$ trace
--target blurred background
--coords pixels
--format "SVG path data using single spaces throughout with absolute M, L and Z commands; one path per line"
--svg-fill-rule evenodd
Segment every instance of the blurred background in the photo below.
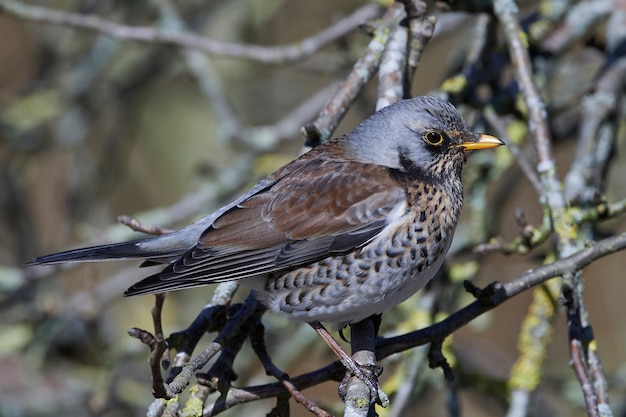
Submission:
M 65 415 L 80 416 L 143 415 L 152 400 L 146 347 L 125 333 L 130 326 L 153 330 L 150 312 L 154 297 L 121 298 L 123 290 L 148 274 L 134 262 L 27 268 L 21 265 L 33 257 L 74 247 L 130 239 L 139 235 L 116 223 L 117 215 L 133 215 L 146 224 L 174 228 L 217 208 L 299 153 L 304 143 L 299 128 L 313 120 L 369 42 L 368 33 L 356 28 L 305 60 L 269 65 L 248 59 L 210 55 L 150 43 L 124 42 L 93 32 L 18 19 L 5 11 L 0 16 L 0 417 Z M 260 45 L 284 45 L 311 36 L 372 3 L 354 0 L 248 0 L 176 2 L 178 16 L 162 1 L 57 0 L 27 3 L 101 17 L 128 25 L 169 28 L 184 24 L 186 29 L 213 39 Z M 530 300 L 530 291 L 486 314 L 454 335 L 451 350 L 457 377 L 456 386 L 463 416 L 498 416 L 506 414 L 507 379 L 518 354 L 518 334 Z M 517 168 L 511 166 L 493 178 L 482 202 L 469 198 L 446 270 L 471 265 L 476 286 L 496 280 L 506 281 L 539 264 L 548 244 L 525 256 L 491 254 L 474 263 L 470 248 L 496 235 L 511 241 L 517 234 L 515 211 L 522 208 L 530 224 L 539 225 L 543 216 L 534 192 Z M 626 416 L 626 320 L 623 315 L 625 255 L 616 254 L 598 261 L 585 270 L 587 307 L 610 386 L 615 415 Z M 589 35 L 555 57 L 546 86 L 555 114 L 577 117 L 560 109 L 577 106 L 605 61 L 601 34 L 606 22 L 600 19 Z M 412 92 L 419 95 L 435 89 L 463 65 L 478 16 L 452 12 L 439 14 L 438 30 L 420 61 Z M 541 385 L 532 395 L 532 416 L 586 416 L 579 386 L 570 368 L 565 317 L 558 315 Z M 335 359 L 308 326 L 291 324 L 269 314 L 263 319 L 268 329 L 268 348 L 277 365 L 291 375 L 311 371 Z M 400 415 L 446 416 L 446 387 L 440 370 L 430 370 L 424 361 L 404 362 L 407 355 L 425 355 L 420 349 L 384 361 L 383 388 L 392 393 L 407 382 L 394 371 L 415 362 L 414 391 Z M 187 326 L 211 296 L 211 287 L 168 294 L 163 317 L 166 335 Z M 383 318 L 385 334 L 414 330 L 428 324 L 415 306 L 425 302 L 416 297 Z M 621 134 L 606 181 L 609 202 L 625 198 L 626 172 Z M 376 85 L 370 83 L 342 122 L 334 136 L 347 132 L 375 109 Z M 248 347 L 235 364 L 241 386 L 269 382 Z M 342 413 L 334 381 L 303 392 L 331 412 Z M 557 144 L 557 161 L 563 177 L 573 156 L 575 135 L 564 128 Z M 270 400 L 228 410 L 226 415 L 266 415 L 274 406 Z M 448 303 L 439 308 L 450 313 L 472 301 L 454 281 Z M 495 156 L 471 157 L 469 176 L 509 153 L 501 148 Z M 604 223 L 596 231 L 600 237 L 626 230 L 623 218 Z M 476 235 L 476 211 L 489 225 Z M 292 416 L 310 415 L 303 408 L 292 402 Z M 536 12 L 538 4 L 524 4 L 526 14 Z M 213 339 L 207 335 L 199 347 Z

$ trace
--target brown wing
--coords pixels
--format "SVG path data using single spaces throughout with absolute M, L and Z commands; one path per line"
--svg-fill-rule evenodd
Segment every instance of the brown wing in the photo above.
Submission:
M 371 239 L 385 226 L 388 214 L 395 208 L 405 203 L 404 192 L 390 175 L 387 167 L 362 164 L 332 155 L 338 148 L 322 146 L 313 150 L 274 173 L 274 182 L 223 214 L 203 233 L 197 245 L 161 273 L 148 278 L 129 289 L 129 294 L 161 291 L 249 277 L 291 268 L 319 260 L 333 254 L 345 253 L 358 247 Z

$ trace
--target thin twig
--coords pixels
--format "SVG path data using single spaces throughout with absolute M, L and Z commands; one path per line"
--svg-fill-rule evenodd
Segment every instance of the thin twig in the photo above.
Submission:
M 404 87 L 405 97 L 409 97 L 411 89 L 412 82 L 420 60 L 423 51 L 426 45 L 433 36 L 437 20 L 436 16 L 427 13 L 428 9 L 427 2 L 420 0 L 403 0 L 408 21 L 409 39 L 407 57 L 407 68 L 405 76 L 405 83 Z
M 364 6 L 338 22 L 314 35 L 286 45 L 269 47 L 238 43 L 220 41 L 190 33 L 163 30 L 150 27 L 129 26 L 117 23 L 95 16 L 69 12 L 64 12 L 11 0 L 0 0 L 0 12 L 8 16 L 34 22 L 51 24 L 98 32 L 118 39 L 181 47 L 199 50 L 211 54 L 255 60 L 267 64 L 282 64 L 303 59 L 313 54 L 326 45 L 350 32 L 364 22 L 379 15 L 380 8 L 373 5 Z
M 128 334 L 132 337 L 139 339 L 143 343 L 147 345 L 150 349 L 149 363 L 152 377 L 152 389 L 153 395 L 157 398 L 165 398 L 169 399 L 173 397 L 162 377 L 160 365 L 162 356 L 167 349 L 167 345 L 163 335 L 161 316 L 165 294 L 155 294 L 155 304 L 152 309 L 151 313 L 154 327 L 154 334 L 140 329 L 134 328 L 128 329 Z
M 615 117 L 621 98 L 621 94 L 626 77 L 626 58 L 620 58 L 604 70 L 596 83 L 595 91 L 584 98 L 582 105 L 583 109 L 580 122 L 575 157 L 565 179 L 565 192 L 569 201 L 579 202 L 582 200 L 591 205 L 602 190 L 605 174 L 611 153 L 610 151 L 617 139 L 618 126 L 620 122 L 619 118 Z M 608 146 L 602 146 L 609 150 L 598 156 L 597 152 L 601 147 L 597 146 L 603 135 L 599 134 L 603 126 L 611 129 Z
M 600 416 L 604 417 L 608 416 L 610 411 L 611 411 L 609 401 L 609 390 L 605 372 L 604 371 L 598 355 L 596 342 L 594 338 L 588 345 L 587 352 L 587 363 L 590 373 L 590 374 L 597 397 L 597 406 Z
M 584 344 L 585 343 L 583 335 L 584 331 L 580 312 L 580 308 L 575 295 L 573 289 L 566 287 L 563 291 L 564 303 L 567 309 L 568 332 L 570 356 L 570 363 L 583 391 L 588 417 L 599 417 L 597 405 L 597 395 L 586 365 L 586 356 Z
M 267 151 L 276 148 L 282 140 L 294 138 L 296 132 L 302 132 L 303 126 L 317 115 L 320 109 L 328 102 L 330 97 L 338 90 L 338 82 L 332 82 L 326 87 L 321 89 L 305 100 L 288 112 L 278 121 L 270 125 L 247 127 L 237 134 L 235 139 L 253 151 Z
M 155 294 L 155 303 L 151 311 L 153 322 L 155 339 L 156 343 L 154 351 L 150 354 L 149 363 L 151 368 L 153 393 L 156 397 L 164 397 L 166 390 L 161 372 L 161 359 L 167 348 L 167 344 L 163 335 L 162 316 L 163 305 L 166 297 L 166 293 L 162 293 L 158 294 Z
M 599 417 L 598 411 L 596 405 L 597 401 L 597 397 L 587 369 L 581 341 L 577 339 L 572 339 L 569 343 L 570 359 L 571 365 L 578 380 L 584 395 L 587 413 L 588 417 Z
M 522 37 L 523 31 L 517 19 L 518 11 L 517 6 L 513 0 L 495 0 L 494 9 L 504 30 L 509 53 L 514 64 L 516 78 L 521 89 L 528 109 L 530 130 L 535 144 L 539 165 L 538 170 L 550 187 L 554 186 L 554 182 L 558 183 L 556 172 L 548 171 L 554 165 L 552 148 L 545 107 L 539 90 L 534 80 L 529 54 L 523 43 Z M 554 191 L 552 187 L 547 191 Z M 542 165 L 550 165 L 543 168 Z
M 507 130 L 501 119 L 496 113 L 492 106 L 488 106 L 483 113 L 487 121 L 495 131 L 498 138 L 505 142 L 506 145 L 514 157 L 516 162 L 532 186 L 538 196 L 542 196 L 542 185 L 536 173 L 527 158 L 519 147 L 508 135 Z
M 315 121 L 303 127 L 303 135 L 308 138 L 307 145 L 313 147 L 328 140 L 349 108 L 363 88 L 369 81 L 379 68 L 382 53 L 387 42 L 390 28 L 395 27 L 404 14 L 402 7 L 399 3 L 395 3 L 390 6 L 381 19 L 366 50 L 354 65 L 352 71 L 348 74 L 321 111 Z
M 309 325 L 315 330 L 341 361 L 350 375 L 358 377 L 367 387 L 372 396 L 376 397 L 378 388 L 374 382 L 369 379 L 357 365 L 354 360 L 350 357 L 336 340 L 332 336 L 326 328 L 319 322 L 310 322 Z
M 208 363 L 222 348 L 219 342 L 218 337 L 196 357 L 191 362 L 187 362 L 188 356 L 182 365 L 180 371 L 169 384 L 165 384 L 167 392 L 166 398 L 171 398 L 182 392 L 189 383 L 193 377 L 194 373 Z M 238 287 L 239 287 L 235 282 L 226 282 L 218 285 L 215 289 L 209 306 L 205 307 L 206 308 L 212 305 L 228 305 Z M 175 360 L 175 365 L 180 365 L 182 364 Z
M 119 223 L 128 227 L 132 230 L 138 232 L 156 236 L 167 234 L 174 231 L 171 229 L 150 225 L 145 224 L 140 221 L 132 216 L 124 215 L 120 215 L 117 219 Z
M 309 411 L 319 417 L 332 417 L 332 415 L 322 409 L 313 402 L 304 396 L 294 385 L 291 381 L 287 380 L 283 380 L 282 383 L 285 388 L 295 400 L 299 403 Z
M 582 37 L 602 19 L 613 12 L 616 6 L 614 1 L 608 0 L 596 0 L 580 2 L 571 5 L 565 18 L 560 26 L 555 30 L 542 42 L 541 47 L 544 51 L 555 53 L 561 53 L 577 42 Z

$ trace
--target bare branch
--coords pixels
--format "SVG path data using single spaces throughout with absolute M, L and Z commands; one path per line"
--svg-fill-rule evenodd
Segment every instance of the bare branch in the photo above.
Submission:
M 570 363 L 582 389 L 587 410 L 588 417 L 599 417 L 597 405 L 597 395 L 586 364 L 585 343 L 583 323 L 582 323 L 579 304 L 573 289 L 566 287 L 563 292 L 564 299 L 564 303 L 567 309 L 568 332 L 570 356 Z
M 563 51 L 571 46 L 582 37 L 600 20 L 611 13 L 615 8 L 615 2 L 607 0 L 596 0 L 592 1 L 586 1 L 575 4 L 573 4 L 562 24 L 542 42 L 542 49 L 554 53 Z
M 496 132 L 498 138 L 505 142 L 507 147 L 513 155 L 518 165 L 532 186 L 538 196 L 542 196 L 542 185 L 536 173 L 527 158 L 523 153 L 519 146 L 509 137 L 507 130 L 500 118 L 496 113 L 492 106 L 485 108 L 484 115 L 487 121 Z
M 513 0 L 495 0 L 494 8 L 504 30 L 509 53 L 514 64 L 517 81 L 523 93 L 529 116 L 529 127 L 534 141 L 537 154 L 539 172 L 542 177 L 543 186 L 551 199 L 558 200 L 559 193 L 558 188 L 558 180 L 553 158 L 552 146 L 545 107 L 539 90 L 534 80 L 530 58 L 527 50 L 524 45 L 522 37 L 523 31 L 517 19 L 518 11 L 517 6 Z M 565 202 L 555 202 L 550 205 L 565 206 Z
M 307 398 L 295 387 L 291 381 L 287 380 L 283 380 L 282 383 L 291 396 L 293 398 L 304 407 L 315 415 L 319 417 L 332 417 L 329 413 L 319 407 L 313 402 Z
M 423 51 L 427 43 L 433 36 L 437 19 L 433 14 L 426 13 L 428 8 L 426 2 L 421 0 L 403 0 L 408 20 L 409 38 L 407 64 L 407 73 L 405 77 L 405 97 L 410 96 L 411 85 Z
M 98 32 L 123 40 L 143 42 L 194 49 L 210 54 L 255 60 L 267 64 L 281 64 L 297 61 L 310 56 L 326 45 L 350 32 L 364 22 L 379 15 L 380 8 L 373 5 L 367 5 L 315 35 L 287 45 L 270 47 L 219 41 L 190 33 L 169 31 L 147 27 L 130 26 L 117 23 L 95 16 L 60 11 L 43 7 L 25 4 L 21 2 L 9 0 L 0 0 L 0 12 L 12 17 L 30 21 L 57 25 Z
M 396 25 L 404 15 L 404 11 L 399 3 L 394 3 L 386 12 L 382 18 L 366 50 L 354 65 L 352 70 L 338 88 L 336 92 L 328 101 L 319 114 L 316 120 L 304 127 L 303 133 L 308 139 L 308 145 L 312 146 L 327 141 L 343 117 L 362 89 L 369 81 L 379 68 L 382 53 L 388 40 L 390 28 Z
M 408 29 L 399 25 L 391 29 L 391 34 L 383 52 L 379 71 L 378 98 L 376 105 L 376 110 L 379 110 L 402 99 L 405 95 L 404 88 L 404 79 L 406 75 Z
M 143 223 L 137 219 L 131 216 L 125 215 L 121 215 L 117 217 L 119 223 L 128 227 L 134 231 L 151 235 L 161 235 L 170 233 L 174 230 L 159 227 L 155 226 L 147 225 Z
M 616 116 L 617 108 L 621 100 L 621 94 L 626 77 L 626 58 L 620 58 L 615 61 L 600 75 L 594 92 L 586 97 L 582 104 L 583 110 L 581 118 L 575 157 L 565 180 L 565 192 L 569 201 L 592 203 L 598 198 L 597 194 L 601 192 L 605 173 L 613 145 L 616 142 L 619 120 Z M 603 137 L 600 133 L 603 126 L 609 128 L 608 146 L 597 146 Z M 605 152 L 598 159 L 596 149 L 605 148 Z

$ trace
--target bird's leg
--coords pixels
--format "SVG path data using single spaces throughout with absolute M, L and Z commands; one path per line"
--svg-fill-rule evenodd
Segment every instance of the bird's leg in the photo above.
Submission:
M 365 373 L 364 371 L 333 337 L 327 329 L 319 322 L 310 322 L 309 324 L 322 338 L 331 349 L 337 356 L 345 367 L 348 373 L 348 376 L 352 375 L 357 377 L 365 383 L 370 392 L 372 403 L 378 400 L 378 390 L 377 375 L 373 378 Z M 375 382 L 372 381 L 374 378 Z
M 382 367 L 377 364 L 375 351 L 376 339 L 381 321 L 382 315 L 378 314 L 369 317 L 359 322 L 350 325 L 351 335 L 351 340 L 352 358 L 361 370 L 377 389 L 377 392 L 371 392 L 372 405 L 376 401 L 385 408 L 389 401 L 387 396 L 380 388 L 378 381 L 378 377 L 382 372 Z M 345 382 L 350 382 L 347 378 Z

